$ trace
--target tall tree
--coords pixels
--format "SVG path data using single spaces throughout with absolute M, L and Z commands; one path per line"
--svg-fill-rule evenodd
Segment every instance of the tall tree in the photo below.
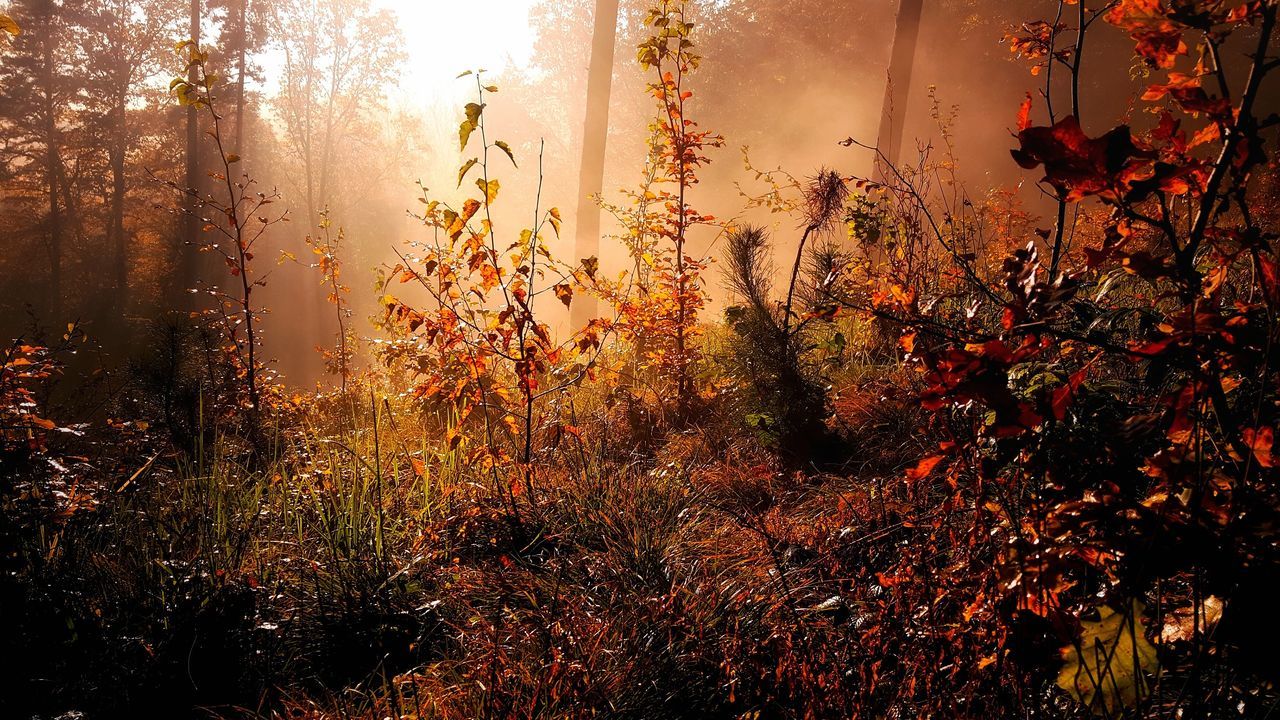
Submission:
M 197 211 L 197 205 L 191 197 L 185 197 L 184 202 L 184 212 L 180 228 L 180 241 L 178 251 L 179 264 L 178 283 L 173 289 L 181 296 L 196 283 L 198 274 L 196 248 L 200 246 L 202 226 Z M 193 104 L 186 108 L 185 188 L 196 189 L 201 187 L 200 168 L 200 122 L 198 110 Z M 188 39 L 195 43 L 195 47 L 201 47 L 202 0 L 190 0 L 188 19 Z M 188 82 L 195 84 L 198 71 L 193 63 L 188 69 Z
M 876 146 L 890 164 L 896 165 L 899 161 L 903 142 L 903 131 L 922 13 L 923 0 L 900 0 L 888 73 L 884 104 Z
M 596 0 L 592 44 L 589 66 L 582 153 L 579 178 L 576 219 L 575 248 L 579 259 L 598 256 L 601 225 L 597 198 L 603 190 L 603 185 L 609 118 L 609 105 L 613 72 L 619 4 L 618 0 Z M 597 312 L 595 297 L 584 296 L 573 306 L 572 323 L 575 327 L 587 323 Z
M 233 153 L 242 155 L 247 146 L 250 117 L 246 118 L 249 102 L 249 82 L 260 69 L 255 66 L 254 57 L 264 50 L 271 37 L 272 20 L 274 16 L 273 0 L 206 0 L 206 17 L 219 18 L 218 57 L 209 59 L 216 72 L 234 84 L 229 91 L 224 91 L 224 105 L 234 117 L 229 127 L 235 132 L 224 138 Z
M 46 310 L 50 319 L 60 322 L 63 309 L 64 246 L 67 238 L 66 212 L 70 197 L 62 155 L 64 135 L 73 119 L 71 108 L 80 98 L 82 87 L 78 62 L 84 58 L 73 38 L 80 9 L 58 0 L 16 0 L 7 10 L 24 30 L 13 41 L 0 62 L 0 120 L 6 131 L 3 160 L 11 170 L 23 178 L 31 196 L 40 195 L 43 199 L 44 211 L 33 231 L 43 237 L 49 272 L 46 296 Z
M 111 296 L 121 316 L 126 313 L 130 296 L 128 244 L 125 221 L 128 187 L 127 157 L 136 142 L 137 131 L 132 127 L 130 106 L 139 99 L 147 80 L 159 72 L 168 56 L 167 50 L 181 16 L 179 3 L 150 0 L 95 0 L 87 4 L 85 44 L 88 74 L 93 90 L 87 101 L 93 125 L 98 129 L 93 138 L 105 151 L 110 176 L 106 217 L 106 234 L 110 255 L 112 290 Z
M 378 108 L 403 56 L 396 20 L 388 10 L 375 10 L 369 0 L 302 0 L 280 8 L 279 29 L 284 59 L 282 86 L 276 104 L 283 121 L 283 134 L 287 150 L 294 163 L 294 180 L 305 196 L 305 228 L 314 227 L 333 198 L 338 162 L 350 146 L 358 127 Z
M 234 44 L 237 60 L 237 79 L 235 109 L 235 138 L 232 148 L 238 153 L 242 151 L 244 140 L 244 130 L 245 90 L 247 65 L 248 39 L 248 10 L 249 0 L 239 0 L 236 8 L 235 37 Z

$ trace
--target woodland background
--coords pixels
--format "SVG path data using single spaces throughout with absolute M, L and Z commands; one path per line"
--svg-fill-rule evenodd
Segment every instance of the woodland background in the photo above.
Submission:
M 0 518 L 0 712 L 25 717 L 427 718 L 1270 717 L 1279 705 L 1273 589 L 1280 578 L 1280 495 L 1273 446 L 1279 414 L 1280 62 L 1276 0 L 1163 0 L 853 3 L 716 0 L 569 0 L 528 4 L 528 48 L 505 47 L 495 3 L 434 9 L 361 0 L 15 0 L 0 6 Z M 502 69 L 487 72 L 469 62 L 496 45 Z

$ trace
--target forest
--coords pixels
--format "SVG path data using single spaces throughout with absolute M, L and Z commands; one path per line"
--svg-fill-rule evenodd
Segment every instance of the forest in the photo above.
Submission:
M 1025 718 L 1272 718 L 1280 707 L 1280 473 L 1275 445 L 1280 404 L 1280 0 L 0 0 L 0 719 L 203 718 L 226 720 Z

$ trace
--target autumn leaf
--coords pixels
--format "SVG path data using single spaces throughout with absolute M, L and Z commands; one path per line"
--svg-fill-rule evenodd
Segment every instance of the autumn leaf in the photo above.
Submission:
M 599 267 L 599 260 L 593 256 L 581 260 L 584 273 L 589 277 L 594 279 Z
M 557 285 L 556 285 L 554 289 L 557 297 L 566 307 L 570 306 L 574 293 L 572 287 L 566 283 L 562 283 Z
M 1135 52 L 1155 68 L 1170 68 L 1178 56 L 1187 54 L 1188 48 L 1183 38 L 1183 31 L 1170 17 L 1171 11 L 1159 0 L 1121 0 L 1113 5 L 1106 15 L 1107 22 L 1127 31 L 1135 42 Z
M 6 14 L 0 12 L 0 31 L 6 32 L 11 35 L 16 36 L 21 35 L 21 30 L 17 23 L 12 18 Z
M 410 458 L 410 460 L 414 474 L 417 478 L 424 479 L 428 477 L 429 473 L 428 467 L 422 460 L 415 458 Z
M 1068 378 L 1068 382 L 1053 391 L 1051 399 L 1051 408 L 1054 419 L 1060 421 L 1065 418 L 1067 410 L 1074 400 L 1080 386 L 1085 378 L 1089 368 L 1088 365 L 1074 373 Z
M 1032 98 L 1031 93 L 1027 92 L 1024 100 L 1020 106 L 1017 118 L 1017 128 L 1019 132 L 1026 130 L 1031 127 L 1030 114 L 1032 106 Z
M 490 291 L 500 283 L 501 275 L 500 271 L 491 264 L 486 262 L 479 267 L 482 280 L 481 285 L 486 292 Z
M 467 199 L 463 204 L 462 214 L 456 216 L 448 231 L 451 235 L 460 234 L 467 224 L 480 208 L 480 203 L 474 199 Z
M 1274 438 L 1274 430 L 1270 427 L 1262 427 L 1257 429 L 1248 428 L 1243 431 L 1243 435 L 1245 442 L 1252 451 L 1254 456 L 1261 467 L 1268 468 L 1274 467 L 1274 459 L 1272 453 Z
M 512 163 L 514 167 L 518 168 L 518 164 L 516 162 L 512 151 L 508 143 L 499 139 L 493 144 L 498 148 L 505 153 Z
M 1121 124 L 1099 138 L 1088 138 L 1075 117 L 1069 115 L 1050 127 L 1027 127 L 1018 133 L 1020 148 L 1012 151 L 1013 158 L 1022 168 L 1031 169 L 1043 164 L 1045 171 L 1044 181 L 1053 186 L 1070 203 L 1091 195 L 1100 195 L 1105 198 L 1114 197 L 1132 160 L 1151 157 L 1151 151 L 1140 149 L 1134 144 L 1129 127 Z
M 552 226 L 557 238 L 559 238 L 562 224 L 562 218 L 558 208 L 552 207 L 549 212 L 549 221 Z
M 472 133 L 479 128 L 479 121 L 485 106 L 484 104 L 472 103 L 468 103 L 465 107 L 465 120 L 460 124 L 459 129 L 460 150 L 465 150 L 466 146 Z
M 459 127 L 459 132 L 460 150 L 465 150 L 471 135 L 478 126 L 474 123 L 468 120 L 464 120 Z
M 917 333 L 915 332 L 911 332 L 909 333 L 905 333 L 900 337 L 898 342 L 899 346 L 908 356 L 914 352 Z
M 483 179 L 476 179 L 476 185 L 480 190 L 484 197 L 486 205 L 492 204 L 495 201 L 499 191 L 500 184 L 497 179 L 486 181 Z
M 912 481 L 920 480 L 931 474 L 934 469 L 945 457 L 944 455 L 935 455 L 922 460 L 915 466 L 907 471 L 906 476 L 907 480 Z
M 1134 706 L 1148 692 L 1146 674 L 1155 672 L 1159 666 L 1156 648 L 1145 638 L 1145 628 L 1142 617 L 1145 607 L 1140 601 L 1134 600 L 1126 612 L 1121 613 L 1107 606 L 1099 607 L 1099 619 L 1082 621 L 1080 642 L 1060 649 L 1065 663 L 1056 683 L 1096 714 L 1112 716 L 1123 708 Z
M 457 185 L 459 188 L 467 173 L 479 162 L 478 158 L 470 158 L 459 168 Z
M 1196 618 L 1195 608 L 1191 606 L 1170 610 L 1164 614 L 1165 622 L 1161 630 L 1161 639 L 1163 643 L 1194 640 L 1197 626 L 1202 634 L 1208 633 L 1218 622 L 1222 615 L 1224 605 L 1222 599 L 1209 594 L 1199 605 L 1199 618 Z

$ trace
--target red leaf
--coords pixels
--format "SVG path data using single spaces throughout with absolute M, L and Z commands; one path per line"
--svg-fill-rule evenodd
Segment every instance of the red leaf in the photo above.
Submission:
M 1066 411 L 1073 401 L 1076 394 L 1086 375 L 1089 366 L 1087 365 L 1070 376 L 1067 383 L 1052 392 L 1051 405 L 1052 413 L 1055 419 L 1060 421 L 1065 417 Z
M 1243 436 L 1245 441 L 1252 451 L 1260 466 L 1267 468 L 1275 467 L 1272 452 L 1274 440 L 1274 430 L 1270 427 L 1262 427 L 1257 429 L 1244 429 Z
M 1044 164 L 1045 172 L 1044 181 L 1055 187 L 1067 201 L 1074 202 L 1090 195 L 1114 197 L 1122 182 L 1122 175 L 1133 159 L 1153 157 L 1153 152 L 1135 146 L 1128 126 L 1119 125 L 1095 140 L 1087 137 L 1075 117 L 1069 115 L 1050 127 L 1029 127 L 1018 132 L 1020 148 L 1012 151 L 1013 158 L 1022 168 L 1031 169 Z
M 908 470 L 906 474 L 907 481 L 916 481 L 927 477 L 933 470 L 945 457 L 944 455 L 935 455 L 922 460 L 914 467 Z

